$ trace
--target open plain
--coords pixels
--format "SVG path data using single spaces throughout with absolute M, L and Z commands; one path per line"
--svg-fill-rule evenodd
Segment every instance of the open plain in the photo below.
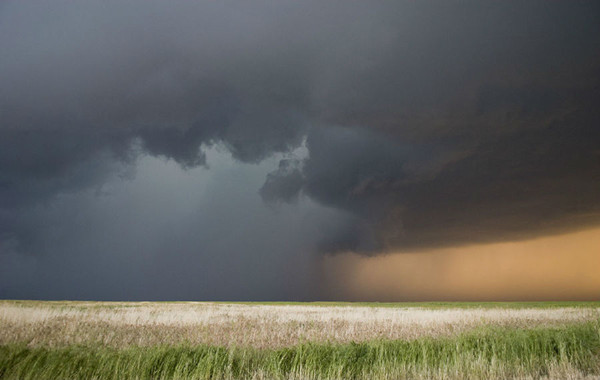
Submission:
M 286 304 L 271 303 L 137 302 L 1 301 L 0 306 L 0 378 L 290 378 L 471 378 L 591 378 L 600 374 L 600 303 L 480 303 L 360 304 L 344 303 Z
M 520 328 L 558 326 L 567 323 L 592 321 L 600 317 L 599 308 L 569 307 L 541 308 L 504 308 L 500 307 L 454 308 L 402 307 L 350 306 L 264 304 L 236 304 L 192 302 L 170 303 L 41 302 L 21 303 L 3 302 L 0 307 L 1 344 L 24 343 L 30 346 L 63 346 L 75 344 L 96 344 L 118 348 L 133 346 L 176 345 L 181 343 L 262 348 L 279 348 L 306 342 L 350 343 L 381 339 L 414 339 L 422 337 L 450 336 L 484 326 L 498 326 Z

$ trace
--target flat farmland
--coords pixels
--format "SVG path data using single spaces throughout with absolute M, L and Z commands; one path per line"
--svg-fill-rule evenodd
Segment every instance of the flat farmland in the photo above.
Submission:
M 311 303 L 116 302 L 27 301 L 0 301 L 0 378 L 86 378 L 105 379 L 128 378 L 228 379 L 263 378 L 299 378 L 322 379 L 364 378 L 396 379 L 417 378 L 596 378 L 600 373 L 600 303 L 399 303 L 395 304 Z

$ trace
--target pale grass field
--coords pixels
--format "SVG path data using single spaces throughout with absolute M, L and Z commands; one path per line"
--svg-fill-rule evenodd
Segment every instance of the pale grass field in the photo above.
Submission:
M 276 348 L 309 341 L 342 343 L 367 341 L 377 339 L 413 339 L 424 336 L 448 336 L 486 325 L 523 327 L 550 326 L 595 320 L 600 317 L 600 308 L 538 308 L 506 309 L 500 308 L 440 309 L 351 306 L 261 305 L 182 302 L 178 303 L 89 303 L 83 302 L 53 303 L 0 301 L 0 345 L 12 343 L 24 343 L 31 347 L 41 346 L 58 347 L 76 344 L 97 344 L 118 348 L 133 346 L 153 346 L 161 344 L 206 344 L 231 347 L 238 346 L 264 348 Z

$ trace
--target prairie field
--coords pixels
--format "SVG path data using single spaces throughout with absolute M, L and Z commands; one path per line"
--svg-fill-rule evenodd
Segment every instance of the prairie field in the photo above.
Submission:
M 14 379 L 69 378 L 115 379 L 120 378 L 232 379 L 263 378 L 329 379 L 362 378 L 394 379 L 415 378 L 600 378 L 600 303 L 405 303 L 392 304 L 302 303 L 118 302 L 86 302 L 0 301 L 0 378 Z

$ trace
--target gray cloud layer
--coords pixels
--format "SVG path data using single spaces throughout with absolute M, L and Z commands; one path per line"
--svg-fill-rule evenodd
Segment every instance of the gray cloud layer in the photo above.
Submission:
M 323 251 L 354 250 L 362 252 L 524 238 L 600 223 L 600 82 L 600 10 L 593 2 L 310 2 L 258 2 L 239 4 L 227 2 L 29 2 L 5 1 L 0 4 L 0 185 L 0 251 L 36 253 L 45 238 L 41 219 L 29 210 L 56 202 L 57 197 L 95 189 L 118 176 L 130 178 L 139 157 L 147 155 L 169 158 L 188 169 L 207 164 L 206 149 L 223 145 L 238 162 L 266 165 L 264 159 L 296 149 L 306 140 L 307 158 L 286 158 L 248 194 L 259 192 L 267 203 L 292 202 L 301 210 L 304 196 L 326 208 L 337 208 L 346 221 L 322 235 L 303 230 L 303 238 Z M 206 221 L 229 212 L 226 202 L 199 220 L 191 221 L 200 237 L 212 230 Z M 271 236 L 274 245 L 282 243 L 279 236 Z

